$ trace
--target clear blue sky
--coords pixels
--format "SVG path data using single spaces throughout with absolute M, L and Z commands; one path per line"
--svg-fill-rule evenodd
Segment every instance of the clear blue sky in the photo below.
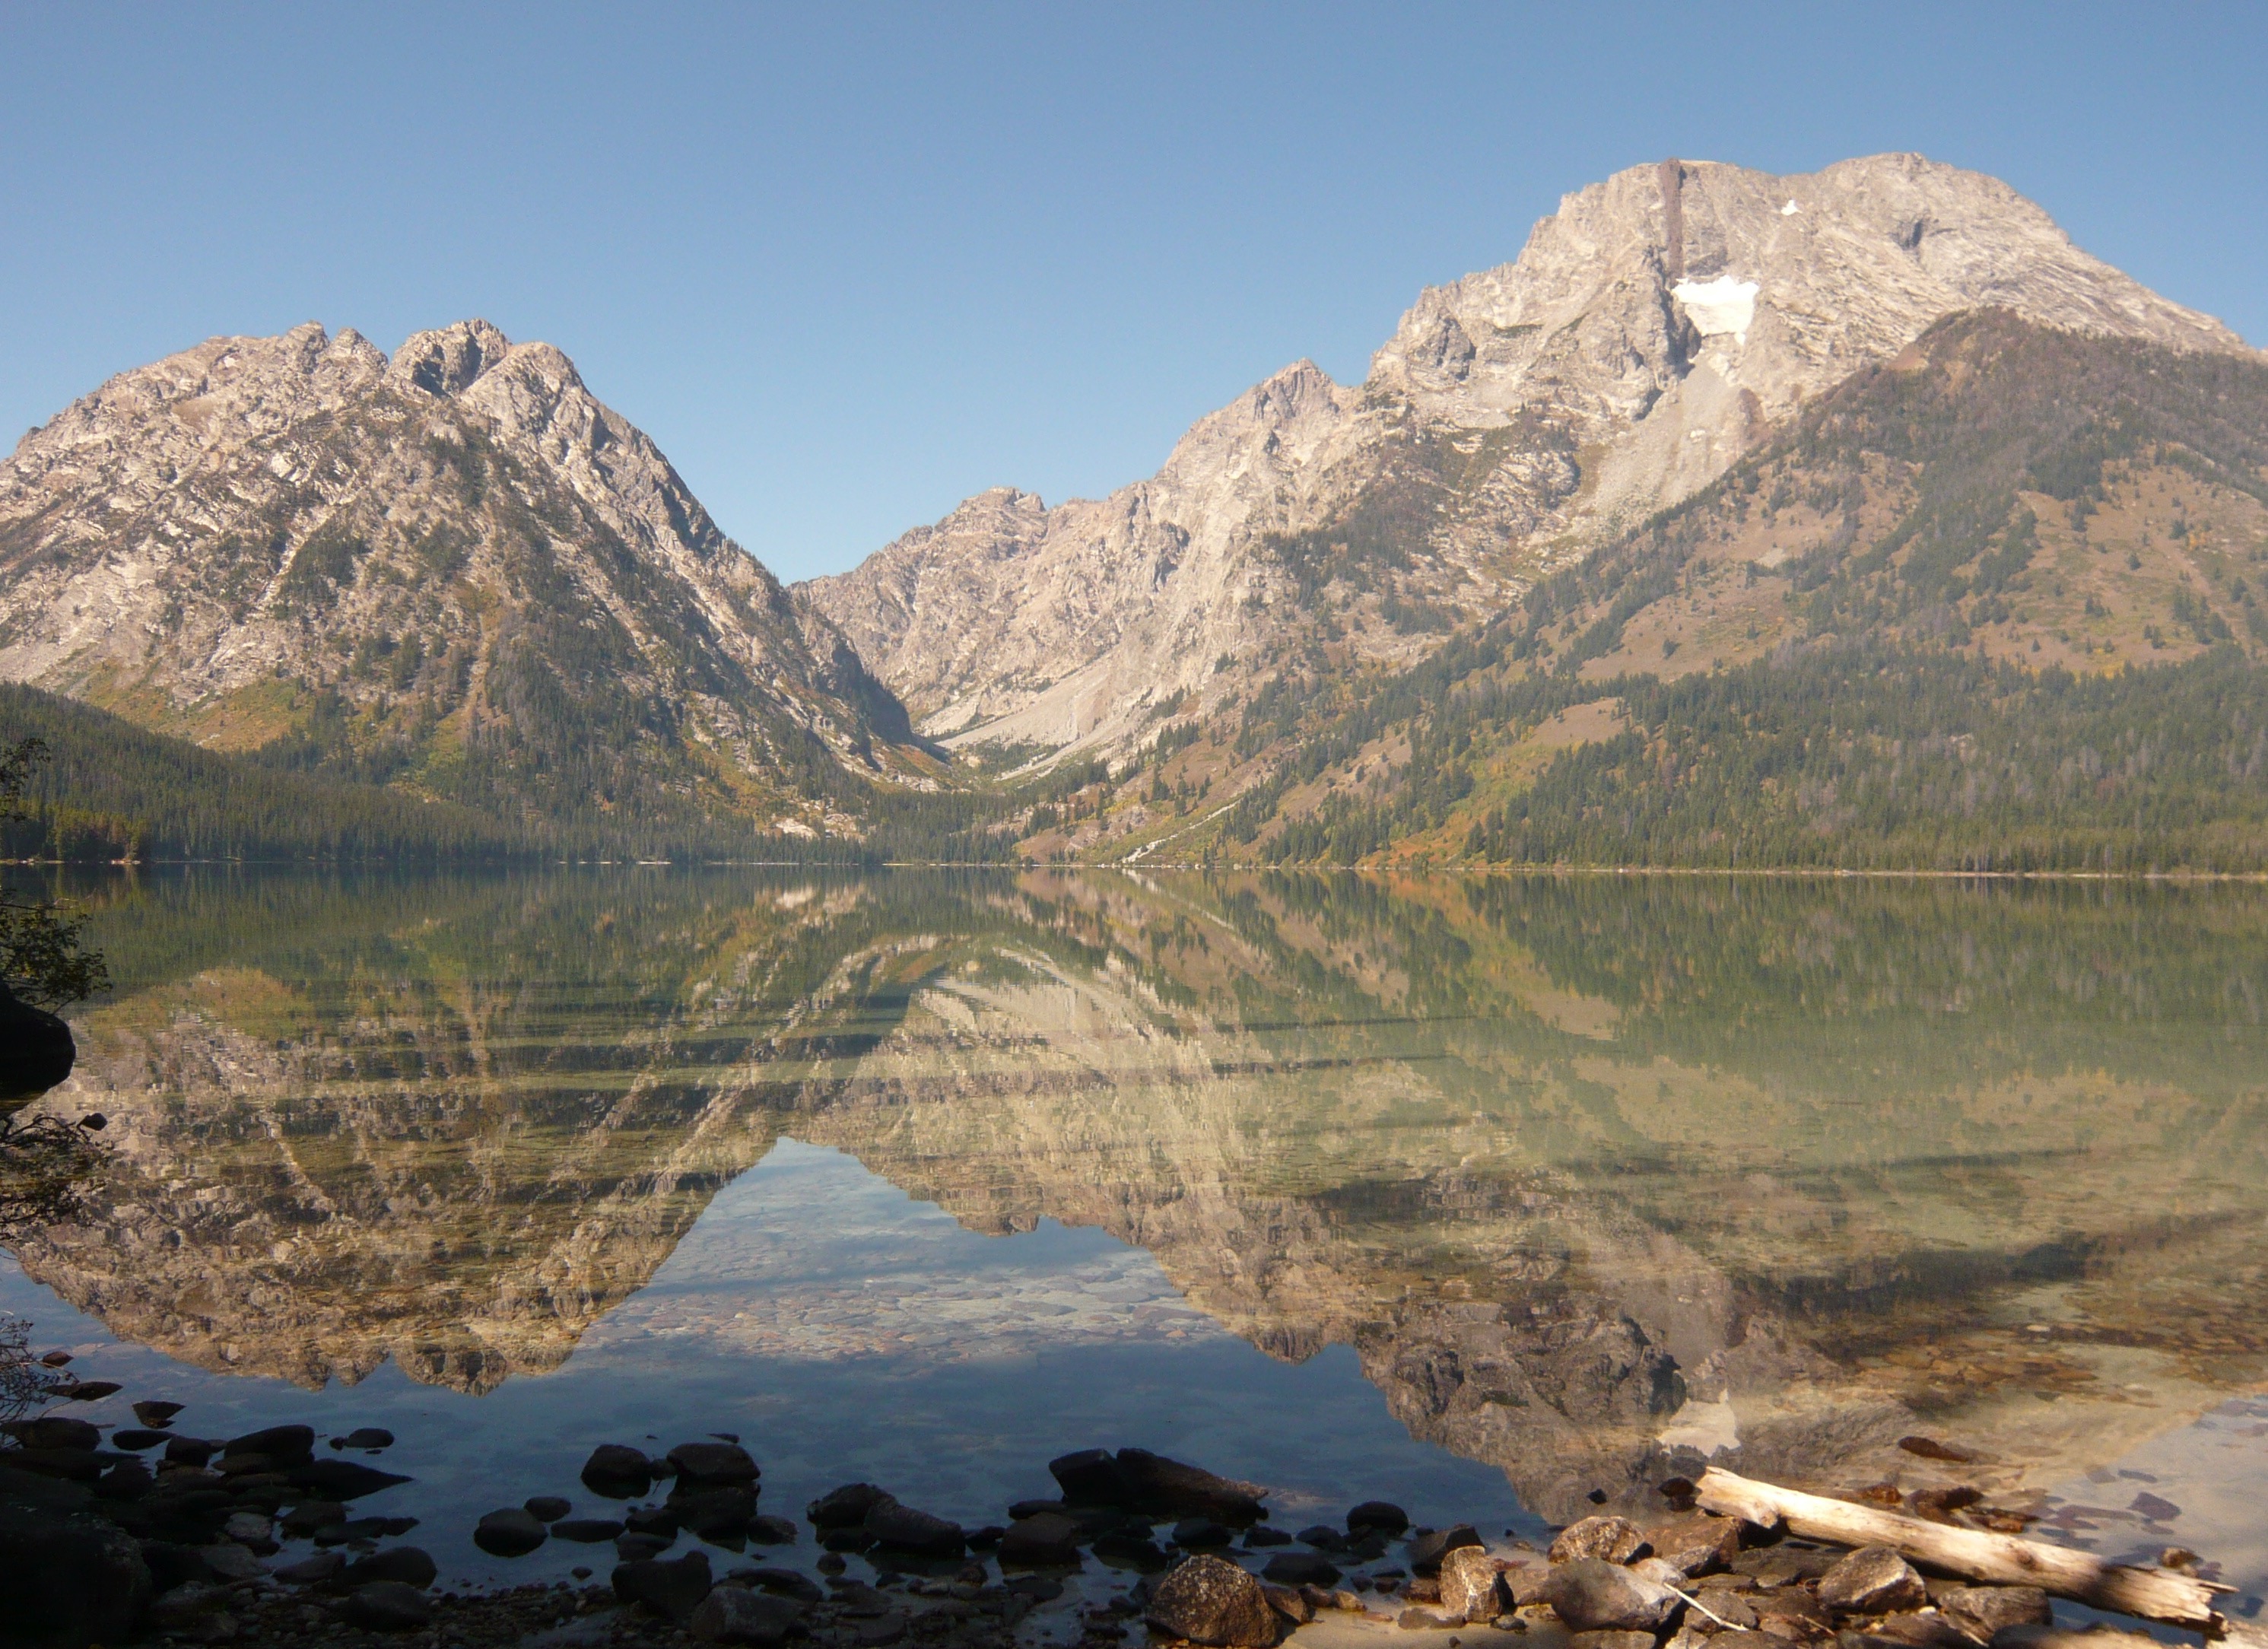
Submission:
M 1565 7 L 1286 4 L 755 7 L 0 6 L 0 431 L 40 423 L 109 374 L 222 333 L 271 333 L 307 319 L 359 328 L 389 351 L 410 331 L 475 314 L 570 352 L 595 392 L 652 432 L 728 530 L 786 578 L 838 569 L 989 484 L 1093 496 L 1152 471 L 1188 423 L 1299 356 L 1353 381 L 1420 286 L 1507 260 L 1564 191 L 1669 153 L 1793 173 L 1855 154 L 1904 148 L 1999 174 L 2047 206 L 2085 248 L 2268 342 L 2268 7 L 1747 4 Z

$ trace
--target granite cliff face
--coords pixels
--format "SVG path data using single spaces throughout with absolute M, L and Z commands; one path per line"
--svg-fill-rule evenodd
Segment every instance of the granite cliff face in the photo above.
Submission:
M 566 356 L 545 343 L 514 344 L 484 321 L 413 335 L 390 362 L 358 334 L 306 325 L 276 338 L 221 338 L 115 379 L 25 438 L 0 470 L 0 675 L 95 703 L 153 728 L 235 751 L 303 740 L 324 763 L 439 795 L 549 810 L 612 806 L 655 779 L 817 818 L 789 777 L 811 740 L 862 771 L 885 765 L 904 718 L 829 624 L 793 603 L 772 576 L 721 533 L 649 438 L 589 394 Z
M 1998 180 L 1910 155 L 1884 154 L 1790 178 L 1698 161 L 1635 167 L 1575 194 L 1534 229 L 1518 261 L 1422 293 L 1356 390 L 1300 362 L 1194 427 L 1158 475 L 1097 501 L 1056 505 L 1002 489 L 971 500 L 935 526 L 912 531 L 847 574 L 799 586 L 932 732 L 954 743 L 1117 748 L 1141 742 L 1176 693 L 1211 703 L 1297 646 L 1336 647 L 1339 665 L 1416 657 L 1455 618 L 1492 609 L 1541 573 L 1712 479 L 1803 401 L 1897 350 L 1948 313 L 1995 306 L 2048 326 L 2197 350 L 2251 353 L 2226 327 L 2165 300 L 2075 247 L 2043 211 Z

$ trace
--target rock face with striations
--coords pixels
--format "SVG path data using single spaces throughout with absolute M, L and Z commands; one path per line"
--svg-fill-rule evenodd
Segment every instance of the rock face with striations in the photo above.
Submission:
M 1896 351 L 1948 313 L 1997 305 L 2047 325 L 2193 350 L 2250 353 L 2227 328 L 2163 299 L 2074 247 L 2043 210 L 1993 178 L 1894 153 L 1788 178 L 1701 161 L 1637 166 L 1571 195 L 1535 227 L 1518 261 L 1422 293 L 1355 390 L 1299 362 L 1193 427 L 1157 475 L 1098 500 L 1056 505 L 1005 488 L 975 497 L 934 526 L 915 529 L 846 574 L 799 586 L 932 732 L 954 743 L 1118 748 L 1141 743 L 1167 704 L 1207 704 L 1248 686 L 1309 641 L 1371 659 L 1418 657 L 1449 619 L 1484 610 L 1612 530 L 1704 486 L 1803 400 Z
M 814 740 L 860 769 L 887 762 L 903 717 L 837 633 L 721 533 L 649 438 L 589 394 L 567 356 L 475 320 L 410 337 L 391 361 L 358 334 L 306 324 L 275 338 L 224 337 L 117 377 L 26 436 L 0 468 L 0 674 L 112 709 L 143 725 L 232 751 L 310 740 L 318 756 L 426 793 L 563 808 L 607 806 L 657 776 L 732 789 L 816 817 L 782 777 Z

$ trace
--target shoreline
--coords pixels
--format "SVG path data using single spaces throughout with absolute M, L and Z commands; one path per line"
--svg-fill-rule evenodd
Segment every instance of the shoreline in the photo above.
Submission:
M 131 1428 L 49 1413 L 11 1423 L 0 1454 L 0 1586 L 16 1603 L 0 1640 L 42 1644 L 408 1645 L 422 1649 L 725 1643 L 871 1649 L 902 1643 L 959 1649 L 1014 1644 L 1116 1649 L 1131 1640 L 1260 1649 L 1293 1638 L 1315 1649 L 1408 1641 L 1466 1649 L 1705 1649 L 1720 1634 L 1756 1649 L 2056 1649 L 2048 1594 L 1940 1547 L 2005 1547 L 2060 1595 L 2260 1645 L 2268 1637 L 2207 1611 L 2220 1588 L 2195 1554 L 2169 1548 L 2160 1570 L 2119 1569 L 2082 1550 L 2016 1538 L 2036 1519 L 1973 1488 L 1873 1486 L 1847 1502 L 1793 1494 L 1712 1469 L 1658 1484 L 1638 1521 L 1602 1512 L 1556 1529 L 1549 1550 L 1461 1525 L 1416 1527 L 1399 1505 L 1372 1500 L 1295 1532 L 1271 1522 L 1266 1489 L 1136 1448 L 1083 1450 L 1047 1462 L 1060 1496 L 1008 1505 L 1000 1522 L 968 1529 L 867 1483 L 842 1484 L 789 1517 L 760 1511 L 762 1465 L 729 1433 L 680 1443 L 658 1457 L 619 1443 L 596 1447 L 579 1475 L 589 1501 L 540 1495 L 481 1517 L 473 1543 L 505 1563 L 560 1540 L 589 1555 L 567 1580 L 437 1587 L 437 1564 L 413 1540 L 416 1519 L 361 1514 L 354 1502 L 409 1480 L 383 1469 L 394 1435 L 372 1427 L 323 1439 L 306 1425 L 277 1425 L 222 1441 L 176 1432 L 177 1404 L 139 1402 Z M 116 1395 L 110 1381 L 49 1386 L 56 1402 Z

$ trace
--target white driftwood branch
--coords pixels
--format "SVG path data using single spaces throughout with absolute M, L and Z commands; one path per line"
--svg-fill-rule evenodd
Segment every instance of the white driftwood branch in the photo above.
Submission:
M 1999 1534 L 1943 1525 L 1897 1513 L 1790 1491 L 1711 1467 L 1697 1484 L 1697 1503 L 1705 1510 L 1769 1528 L 1782 1525 L 1796 1537 L 1852 1547 L 1885 1546 L 1921 1566 L 1987 1583 L 2030 1586 L 2092 1606 L 2216 1634 L 2222 1625 L 2212 1605 L 2215 1588 L 2190 1576 L 2110 1564 L 2091 1554 Z

